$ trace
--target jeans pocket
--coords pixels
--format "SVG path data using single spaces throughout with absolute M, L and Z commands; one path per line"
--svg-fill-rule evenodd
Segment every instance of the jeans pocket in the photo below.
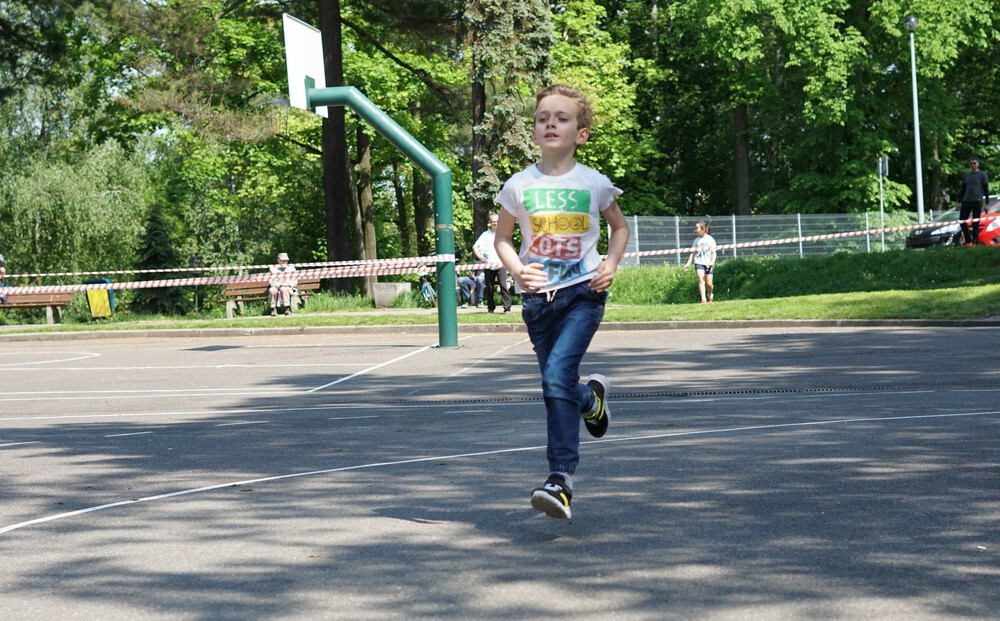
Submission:
M 605 305 L 608 297 L 608 291 L 607 290 L 599 292 L 590 291 L 591 295 L 596 301 L 602 305 Z

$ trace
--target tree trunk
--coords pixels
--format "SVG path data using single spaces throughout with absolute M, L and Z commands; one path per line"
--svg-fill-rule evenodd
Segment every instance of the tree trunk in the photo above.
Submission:
M 939 145 L 937 136 L 932 136 L 931 141 L 933 146 L 931 166 L 930 167 L 930 187 L 928 188 L 931 199 L 931 206 L 936 211 L 940 211 L 944 209 L 945 202 L 942 190 L 941 165 Z
M 350 188 L 345 124 L 345 109 L 341 106 L 332 106 L 328 108 L 329 117 L 322 123 L 323 181 L 325 197 L 327 256 L 329 261 L 342 261 L 351 259 L 349 229 L 349 212 Z M 339 0 L 317 0 L 319 12 L 319 25 L 322 35 L 326 84 L 331 87 L 343 85 L 342 45 Z M 346 279 L 332 279 L 331 286 L 334 291 L 349 292 L 353 290 L 353 283 Z
M 352 259 L 365 259 L 363 235 L 363 228 L 359 204 L 358 182 L 357 179 L 358 176 L 356 167 L 349 171 L 349 213 L 350 223 Z M 365 286 L 364 278 L 349 279 L 352 284 L 359 283 L 363 291 Z
M 737 215 L 750 215 L 751 209 L 749 174 L 750 163 L 749 158 L 749 122 L 747 104 L 739 103 L 733 109 L 734 145 L 734 177 Z
M 659 35 L 658 29 L 659 17 L 659 11 L 658 0 L 652 0 L 650 10 L 650 17 L 651 23 L 650 34 L 650 38 L 652 42 L 652 54 L 651 56 L 654 62 L 659 62 L 659 43 L 658 39 Z
M 377 250 L 373 198 L 371 183 L 371 140 L 362 125 L 358 123 L 356 132 L 357 138 L 357 148 L 359 160 L 357 170 L 358 201 L 361 224 L 361 249 L 366 260 L 377 260 Z M 374 284 L 377 280 L 375 276 L 369 276 L 364 279 L 362 286 L 364 295 L 374 297 Z
M 472 87 L 472 109 L 473 113 L 472 124 L 473 129 L 472 144 L 471 188 L 480 188 L 479 178 L 483 169 L 486 138 L 479 132 L 474 130 L 482 124 L 485 116 L 486 100 L 486 91 L 482 80 L 473 80 Z M 474 193 L 472 202 L 473 212 L 473 230 L 474 238 L 486 229 L 488 218 L 492 205 L 486 204 L 485 200 Z
M 401 240 L 402 256 L 407 257 L 411 256 L 412 248 L 412 238 L 410 234 L 410 230 L 408 212 L 405 193 L 401 177 L 400 165 L 398 161 L 394 161 L 392 165 L 393 175 L 392 181 L 396 200 L 397 216 L 397 226 Z
M 420 256 L 428 256 L 432 254 L 431 248 L 436 239 L 434 227 L 435 223 L 432 202 L 432 188 L 428 178 L 422 169 L 416 166 L 411 166 L 413 178 L 412 182 L 415 228 L 417 247 Z M 421 108 L 417 101 L 412 112 L 416 121 L 419 123 L 421 116 Z
M 424 171 L 418 167 L 412 166 L 413 183 L 412 181 L 415 226 L 418 252 L 420 256 L 431 256 L 431 242 L 435 239 L 434 230 L 434 222 L 431 192 L 431 185 Z

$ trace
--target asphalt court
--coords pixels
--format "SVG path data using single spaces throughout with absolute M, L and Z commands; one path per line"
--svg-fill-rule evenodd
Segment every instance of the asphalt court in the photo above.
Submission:
M 199 619 L 300 618 L 347 619 L 1000 619 L 1000 439 L 999 332 L 986 327 L 810 328 L 803 327 L 696 330 L 618 330 L 606 325 L 594 340 L 582 371 L 606 373 L 612 381 L 611 428 L 603 440 L 583 437 L 571 522 L 550 519 L 530 509 L 527 495 L 545 478 L 544 414 L 534 357 L 524 332 L 460 334 L 458 349 L 436 349 L 433 334 L 341 334 L 174 337 L 4 342 L 0 365 L 0 585 L 6 618 Z

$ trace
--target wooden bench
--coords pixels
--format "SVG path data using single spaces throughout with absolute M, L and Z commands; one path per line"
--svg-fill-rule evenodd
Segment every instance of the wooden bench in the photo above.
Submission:
M 0 309 L 17 308 L 45 308 L 47 321 L 50 325 L 61 321 L 61 310 L 70 304 L 75 292 L 62 292 L 60 293 L 7 293 L 4 303 L 0 303 Z
M 235 311 L 242 313 L 246 302 L 261 301 L 267 301 L 269 284 L 267 281 L 247 281 L 243 282 L 234 282 L 226 283 L 223 293 L 223 300 L 219 301 L 226 303 L 226 319 L 232 319 Z M 293 294 L 290 307 L 293 312 L 307 300 L 310 291 L 317 291 L 320 287 L 320 279 L 299 279 L 296 288 L 297 292 Z

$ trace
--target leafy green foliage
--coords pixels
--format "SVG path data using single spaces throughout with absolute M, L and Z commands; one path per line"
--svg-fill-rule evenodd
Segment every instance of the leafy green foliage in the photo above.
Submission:
M 38 154 L 28 161 L 13 166 L 14 172 L 4 174 L 0 190 L 0 233 L 8 266 L 16 265 L 19 272 L 35 272 L 110 269 L 126 269 L 134 265 L 142 229 L 141 216 L 149 199 L 148 172 L 141 160 L 137 160 L 113 142 L 80 154 L 72 161 L 63 161 Z
M 473 177 L 469 192 L 472 200 L 489 205 L 507 177 L 534 160 L 535 147 L 531 139 L 531 126 L 525 122 L 533 109 L 533 96 L 540 86 L 548 81 L 551 48 L 553 41 L 552 22 L 548 4 L 539 0 L 473 0 L 464 15 L 469 34 L 472 62 L 471 72 L 473 85 L 482 85 L 488 94 L 482 119 L 472 130 L 482 141 L 482 150 L 473 156 L 482 157 L 482 164 Z
M 730 214 L 736 210 L 737 183 L 746 180 L 754 213 L 864 211 L 877 207 L 876 158 L 887 155 L 891 162 L 885 189 L 887 209 L 912 211 L 915 178 L 908 34 L 900 22 L 910 12 L 921 18 L 916 41 L 926 201 L 937 210 L 957 190 L 968 155 L 979 155 L 988 174 L 1000 163 L 1000 68 L 993 53 L 1000 38 L 1000 0 L 814 0 L 664 1 L 636 0 L 341 0 L 346 81 L 357 87 L 453 169 L 456 244 L 469 247 L 502 180 L 534 158 L 529 119 L 536 87 L 551 80 L 575 84 L 591 97 L 597 113 L 591 141 L 579 151 L 580 160 L 609 174 L 626 193 L 621 202 L 628 214 Z M 121 268 L 135 266 L 150 203 L 160 203 L 182 264 L 197 255 L 208 265 L 268 262 L 280 250 L 300 261 L 324 259 L 326 248 L 319 120 L 312 114 L 273 106 L 285 93 L 282 10 L 316 23 L 316 0 L 88 0 L 8 0 L 0 9 L 0 237 L 6 258 L 21 271 Z M 380 136 L 372 136 L 371 185 L 378 256 L 414 255 L 428 250 L 435 229 L 426 212 L 427 179 Z M 747 144 L 746 172 L 739 172 L 735 155 L 738 138 Z M 739 110 L 746 110 L 746 131 L 737 124 Z M 348 114 L 348 137 L 358 119 Z

